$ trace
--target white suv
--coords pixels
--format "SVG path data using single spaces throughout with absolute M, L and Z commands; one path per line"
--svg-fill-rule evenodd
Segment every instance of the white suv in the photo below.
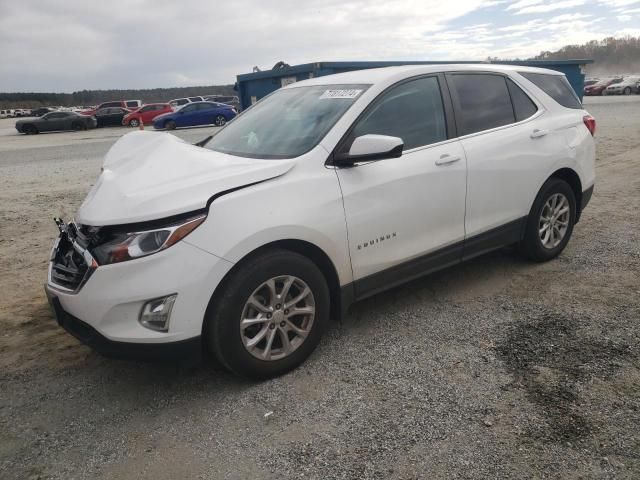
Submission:
M 506 245 L 517 244 L 532 261 L 553 259 L 564 249 L 594 187 L 594 119 L 584 110 L 564 76 L 554 71 L 516 66 L 474 65 L 401 66 L 351 72 L 294 83 L 261 100 L 212 137 L 193 146 L 169 134 L 144 131 L 124 135 L 107 154 L 100 176 L 71 224 L 58 221 L 61 233 L 52 252 L 46 291 L 61 325 L 84 342 L 109 355 L 158 358 L 211 351 L 223 366 L 241 375 L 262 378 L 282 374 L 303 362 L 315 348 L 330 316 L 339 317 L 351 303 L 417 277 Z

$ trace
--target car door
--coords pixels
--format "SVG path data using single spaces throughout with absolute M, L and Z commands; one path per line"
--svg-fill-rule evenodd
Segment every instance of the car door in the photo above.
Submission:
M 197 104 L 188 104 L 181 108 L 176 116 L 176 126 L 182 127 L 186 126 L 190 126 L 194 125 L 196 113 Z
M 566 150 L 565 140 L 560 132 L 551 131 L 546 123 L 543 106 L 537 102 L 509 77 L 496 73 L 459 73 L 446 74 L 454 106 L 458 133 L 467 157 L 468 173 L 465 228 L 466 236 L 464 258 L 475 256 L 498 246 L 519 241 L 534 197 L 549 171 L 558 158 L 558 153 Z
M 65 114 L 62 112 L 53 112 L 44 116 L 43 128 L 39 130 L 43 131 L 45 130 L 52 131 L 61 130 L 65 128 L 64 125 L 64 120 Z
M 338 152 L 347 152 L 354 139 L 362 135 L 377 134 L 399 137 L 405 142 L 402 157 L 360 164 L 353 167 L 336 169 L 343 196 L 356 296 L 360 298 L 381 289 L 446 265 L 458 262 L 461 256 L 464 233 L 466 178 L 466 161 L 463 149 L 455 137 L 450 100 L 444 86 L 444 76 L 433 75 L 408 80 L 394 86 L 382 93 L 364 112 L 338 147 Z

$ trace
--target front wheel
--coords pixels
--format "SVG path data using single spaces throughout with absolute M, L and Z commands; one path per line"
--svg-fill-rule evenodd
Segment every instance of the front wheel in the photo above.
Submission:
M 263 379 L 277 376 L 292 370 L 306 360 L 316 347 L 329 318 L 329 292 L 324 276 L 312 261 L 299 254 L 282 250 L 273 250 L 259 255 L 244 263 L 234 272 L 222 288 L 213 298 L 205 320 L 205 340 L 221 364 L 236 374 L 255 379 Z
M 533 261 L 542 262 L 552 259 L 559 255 L 567 245 L 572 233 L 576 217 L 576 201 L 574 192 L 568 183 L 561 179 L 555 177 L 550 179 L 543 185 L 534 203 L 527 220 L 525 235 L 520 246 L 523 253 Z
M 215 125 L 220 127 L 225 125 L 226 123 L 226 119 L 225 117 L 221 115 L 217 115 L 215 118 L 215 122 L 214 120 Z
M 170 120 L 165 123 L 165 129 L 169 130 L 173 130 L 176 128 L 176 124 L 175 121 Z
M 133 119 L 129 121 L 129 126 L 134 127 L 138 127 L 140 123 L 138 119 Z
M 623 92 L 624 95 L 630 95 L 631 93 L 631 89 L 630 87 L 626 87 Z

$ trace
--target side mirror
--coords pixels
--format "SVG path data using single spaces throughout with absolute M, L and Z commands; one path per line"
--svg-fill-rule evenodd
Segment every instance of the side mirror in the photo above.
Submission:
M 352 166 L 356 163 L 363 162 L 376 161 L 385 159 L 401 157 L 403 151 L 404 143 L 402 138 L 384 135 L 368 134 L 356 138 L 353 142 L 348 153 L 336 154 L 333 161 L 334 166 Z

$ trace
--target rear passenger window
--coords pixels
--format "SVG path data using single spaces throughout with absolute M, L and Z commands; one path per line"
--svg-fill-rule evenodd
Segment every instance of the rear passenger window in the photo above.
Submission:
M 577 109 L 583 109 L 582 105 L 578 97 L 564 75 L 555 75 L 524 72 L 518 72 L 524 77 L 530 81 L 561 105 L 568 108 Z
M 510 124 L 515 122 L 515 117 L 507 85 L 504 77 L 500 75 L 482 74 L 452 74 L 447 77 L 454 92 L 454 101 L 456 105 L 456 119 L 460 135 L 465 135 Z
M 537 111 L 537 107 L 533 101 L 529 97 L 526 93 L 511 80 L 507 78 L 507 83 L 513 106 L 516 119 L 518 122 L 526 119 L 534 115 Z
M 376 100 L 372 107 L 356 125 L 351 134 L 351 141 L 360 135 L 373 134 L 387 135 L 402 138 L 404 142 L 404 149 L 406 150 L 442 141 L 447 139 L 447 134 L 444 110 L 438 79 L 434 77 L 426 77 L 406 82 L 392 88 Z

